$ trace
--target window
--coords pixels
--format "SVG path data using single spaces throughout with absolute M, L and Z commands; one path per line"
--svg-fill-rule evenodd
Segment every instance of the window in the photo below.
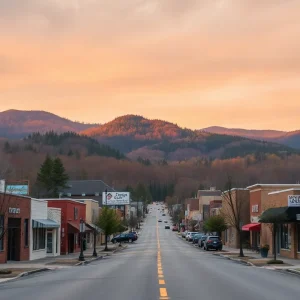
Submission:
M 4 234 L 4 216 L 2 215 L 0 215 L 0 251 L 3 251 L 4 249 L 4 244 L 3 240 Z
M 282 224 L 281 227 L 281 248 L 284 249 L 291 249 L 291 230 L 288 224 Z
M 86 242 L 89 243 L 90 243 L 90 233 L 86 233 Z
M 29 233 L 29 229 L 28 224 L 29 226 L 29 221 L 30 220 L 26 219 L 24 221 L 24 246 L 27 247 L 28 247 Z
M 298 246 L 298 250 L 296 251 L 300 252 L 300 224 L 297 224 L 297 236 Z
M 34 228 L 33 231 L 33 250 L 36 250 L 45 249 L 45 245 L 46 231 L 45 229 L 38 228 Z
M 74 234 L 75 244 L 76 246 L 78 243 L 78 234 Z
M 77 220 L 78 218 L 78 208 L 76 207 L 74 207 L 74 220 Z

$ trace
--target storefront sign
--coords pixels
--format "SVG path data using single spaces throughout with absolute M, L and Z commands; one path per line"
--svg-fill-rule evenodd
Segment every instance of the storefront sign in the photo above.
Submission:
M 28 195 L 28 185 L 7 185 L 6 188 L 6 192 L 11 194 L 20 195 Z
M 288 198 L 288 206 L 291 207 L 300 207 L 300 195 L 289 195 Z
M 257 212 L 256 213 L 259 212 L 259 205 L 258 204 L 256 205 L 252 205 L 252 212 L 255 212 L 253 213 Z
M 20 208 L 13 208 L 9 207 L 9 214 L 20 214 Z
M 128 205 L 130 202 L 130 193 L 128 192 L 106 192 L 108 193 L 103 192 L 102 197 L 103 206 L 104 205 Z

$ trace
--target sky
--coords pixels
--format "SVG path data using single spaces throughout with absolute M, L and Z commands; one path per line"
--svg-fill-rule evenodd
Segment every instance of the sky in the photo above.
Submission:
M 136 114 L 155 119 L 164 119 L 192 129 L 202 128 L 214 125 L 232 127 L 291 130 L 300 129 L 299 115 L 300 111 L 300 0 L 80 0 L 0 0 L 0 112 L 8 109 L 45 110 L 77 121 L 104 123 L 124 114 Z

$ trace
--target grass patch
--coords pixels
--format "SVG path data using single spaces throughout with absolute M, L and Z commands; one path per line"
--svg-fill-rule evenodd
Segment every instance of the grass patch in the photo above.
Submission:
M 283 264 L 285 263 L 281 260 L 271 260 L 267 261 L 267 264 Z
M 11 278 L 17 277 L 18 275 L 22 273 L 32 271 L 37 269 L 29 268 L 25 268 L 27 269 L 21 268 L 13 268 L 11 269 L 1 269 L 0 272 L 0 279 Z

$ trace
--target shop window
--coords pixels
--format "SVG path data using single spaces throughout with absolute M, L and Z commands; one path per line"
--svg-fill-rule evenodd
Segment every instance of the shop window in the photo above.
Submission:
M 79 244 L 78 243 L 78 234 L 76 233 L 75 235 L 74 233 L 75 245 Z
M 300 224 L 297 224 L 297 234 L 298 248 L 298 252 L 300 252 Z
M 4 249 L 3 237 L 4 235 L 4 216 L 2 215 L 0 215 L 0 251 L 3 251 Z
M 45 249 L 45 245 L 46 231 L 45 229 L 38 228 L 34 228 L 33 231 L 33 250 L 36 250 Z
M 281 227 L 281 248 L 284 249 L 291 249 L 291 228 L 287 225 L 289 224 L 282 224 Z
M 24 246 L 27 247 L 28 247 L 29 241 L 29 221 L 30 220 L 26 219 L 24 221 Z

